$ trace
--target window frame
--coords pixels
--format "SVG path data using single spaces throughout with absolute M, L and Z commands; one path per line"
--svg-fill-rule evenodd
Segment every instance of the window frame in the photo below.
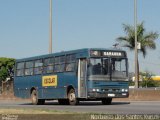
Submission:
M 74 54 L 67 54 L 66 56 L 66 60 L 65 71 L 68 72 L 74 72 L 76 67 L 76 55 Z M 71 65 L 71 68 L 67 68 L 67 67 Z M 72 65 L 73 65 L 73 66 L 72 67 Z
M 34 75 L 39 75 L 43 74 L 44 64 L 43 59 L 42 58 L 34 60 L 33 74 Z M 41 60 L 42 65 L 40 66 L 36 66 L 36 61 L 38 61 Z M 34 72 L 37 70 L 35 69 L 38 69 L 38 73 Z
M 25 65 L 25 61 L 21 61 L 23 62 L 17 62 L 16 65 L 16 77 L 20 77 L 26 75 L 24 73 Z M 19 63 L 23 63 L 23 67 L 22 68 L 18 68 L 18 64 L 21 64 Z M 17 74 L 19 70 L 20 71 L 23 73 L 19 75 Z
M 61 55 L 61 56 L 55 56 L 55 64 L 54 64 L 54 71 L 55 73 L 62 73 L 62 72 L 65 72 L 65 66 L 66 66 L 66 55 Z M 58 59 L 58 63 L 56 59 Z M 63 58 L 63 60 L 61 58 Z M 58 67 L 56 68 L 56 67 Z M 57 69 L 57 68 L 59 68 Z M 63 66 L 63 67 L 62 67 Z
M 43 61 L 43 74 L 47 74 L 54 73 L 55 59 L 55 57 L 48 57 L 48 58 L 44 58 Z M 53 63 L 51 64 L 45 64 L 45 60 L 49 60 L 48 59 L 50 59 L 50 60 L 53 59 Z M 48 69 L 46 68 L 51 67 L 52 67 L 52 69 L 49 73 L 48 70 Z
M 32 60 L 28 60 L 30 61 L 25 61 L 24 76 L 30 76 L 34 75 L 34 68 L 33 70 L 34 66 L 34 61 Z M 30 62 L 32 62 L 32 66 L 26 67 L 26 64 Z M 26 74 L 26 70 L 29 70 L 29 74 Z M 32 70 L 32 75 L 30 71 L 30 70 Z

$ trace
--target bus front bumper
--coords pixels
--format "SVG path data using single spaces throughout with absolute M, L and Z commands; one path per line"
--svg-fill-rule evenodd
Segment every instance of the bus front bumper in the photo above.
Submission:
M 116 93 L 109 93 L 95 92 L 89 92 L 88 94 L 88 98 L 125 98 L 129 97 L 129 93 L 128 92 Z

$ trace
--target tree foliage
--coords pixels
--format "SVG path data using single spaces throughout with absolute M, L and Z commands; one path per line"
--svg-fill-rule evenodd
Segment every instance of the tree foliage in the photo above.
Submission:
M 147 87 L 145 88 L 150 87 L 158 87 L 157 81 L 155 81 L 152 79 L 152 75 L 153 76 L 155 75 L 150 72 L 146 71 L 147 72 L 140 72 L 140 74 L 142 77 L 142 82 L 140 83 L 142 87 Z
M 139 81 L 139 86 L 142 87 L 148 88 L 149 87 L 160 87 L 160 81 L 156 81 L 152 79 L 154 78 L 151 78 L 156 75 L 148 71 L 144 71 L 146 72 L 140 72 L 139 75 L 141 79 L 141 81 Z M 134 86 L 135 84 L 135 82 L 131 80 L 129 82 L 129 86 Z
M 146 29 L 144 27 L 144 22 L 141 22 L 143 23 L 137 25 L 137 42 L 141 43 L 141 49 L 137 51 L 139 52 L 142 52 L 143 56 L 145 57 L 147 53 L 147 49 L 156 49 L 156 45 L 155 40 L 158 39 L 159 34 L 156 32 L 146 32 Z M 125 47 L 129 48 L 130 50 L 134 50 L 135 48 L 135 31 L 134 26 L 123 24 L 123 29 L 126 35 L 127 36 L 122 36 L 117 38 L 117 41 L 123 44 L 122 46 Z
M 5 81 L 7 77 L 8 78 L 9 77 L 10 78 L 14 77 L 13 76 L 14 69 L 15 59 L 11 58 L 0 57 L 0 81 Z

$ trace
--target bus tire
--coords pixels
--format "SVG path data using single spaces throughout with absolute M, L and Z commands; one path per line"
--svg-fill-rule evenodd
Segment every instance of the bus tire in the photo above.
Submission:
M 105 98 L 103 99 L 102 100 L 102 104 L 105 105 L 111 105 L 112 101 L 112 98 Z
M 46 102 L 45 101 L 44 99 L 38 99 L 37 93 L 38 92 L 34 89 L 31 94 L 31 98 L 33 106 L 34 105 L 42 105 Z
M 75 94 L 75 90 L 74 89 L 70 89 L 68 93 L 68 98 L 70 106 L 71 105 L 77 105 L 78 103 L 78 101 Z

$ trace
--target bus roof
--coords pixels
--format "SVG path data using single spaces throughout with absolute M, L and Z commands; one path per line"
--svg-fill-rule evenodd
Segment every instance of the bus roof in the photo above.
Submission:
M 101 51 L 105 50 L 108 51 L 112 51 L 125 52 L 124 50 L 111 48 L 110 49 L 104 48 L 84 48 L 82 49 L 72 50 L 68 51 L 64 51 L 48 54 L 42 55 L 31 57 L 19 59 L 16 60 L 16 62 L 26 61 L 29 60 L 33 60 L 40 59 L 46 57 L 57 56 L 61 56 L 67 54 L 82 53 L 83 52 L 88 53 L 88 51 L 93 50 L 97 50 Z

